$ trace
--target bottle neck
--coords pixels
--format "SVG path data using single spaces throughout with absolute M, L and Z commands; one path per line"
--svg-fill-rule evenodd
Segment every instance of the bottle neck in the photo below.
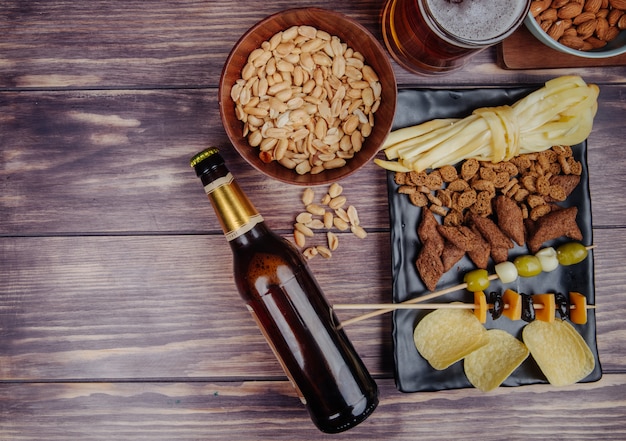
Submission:
M 214 209 L 226 238 L 230 242 L 241 237 L 252 230 L 256 226 L 263 223 L 263 218 L 241 189 L 226 166 L 222 165 L 204 173 L 201 178 L 206 193 Z

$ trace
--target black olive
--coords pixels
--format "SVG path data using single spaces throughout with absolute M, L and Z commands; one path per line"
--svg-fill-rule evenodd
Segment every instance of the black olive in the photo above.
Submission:
M 491 310 L 492 318 L 494 321 L 500 318 L 504 310 L 504 304 L 502 294 L 497 292 L 491 292 L 490 294 L 489 301 L 493 306 Z
M 567 298 L 564 294 L 560 293 L 556 293 L 555 296 L 556 309 L 561 319 L 565 319 L 569 317 L 569 312 L 570 306 L 569 302 Z
M 527 322 L 531 322 L 535 320 L 535 311 L 532 296 L 525 294 L 521 294 L 522 308 L 521 319 Z

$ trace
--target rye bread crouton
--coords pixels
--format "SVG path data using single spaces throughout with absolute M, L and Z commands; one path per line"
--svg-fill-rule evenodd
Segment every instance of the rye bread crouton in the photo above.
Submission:
M 462 259 L 465 254 L 465 251 L 459 248 L 446 240 L 443 251 L 441 255 L 441 259 L 444 267 L 444 272 L 446 272 L 453 268 L 456 263 Z
M 542 245 L 546 242 L 550 240 L 565 236 L 573 240 L 583 240 L 583 235 L 576 221 L 578 211 L 577 207 L 573 206 L 568 208 L 558 209 L 547 214 L 538 219 L 534 224 L 532 229 L 532 233 L 529 237 L 528 242 L 528 246 L 531 253 L 535 253 L 540 250 Z
M 454 226 L 438 225 L 437 228 L 439 232 L 445 239 L 464 251 L 470 251 L 475 247 L 479 238 L 469 227 L 463 226 Z
M 437 253 L 442 254 L 444 247 L 444 239 L 440 234 L 438 230 L 438 222 L 431 210 L 423 209 L 421 215 L 421 220 L 417 228 L 418 237 L 423 245 L 428 241 L 432 241 L 431 246 L 433 246 Z
M 440 254 L 436 249 L 436 245 L 429 240 L 423 243 L 415 263 L 416 267 L 421 279 L 428 290 L 434 291 L 439 280 L 444 272 L 444 266 Z
M 513 243 L 506 234 L 505 235 L 495 222 L 489 218 L 480 216 L 470 213 L 469 218 L 471 224 L 476 226 L 477 229 L 483 237 L 490 244 L 492 248 L 503 248 L 510 249 L 514 247 Z
M 525 243 L 525 235 L 524 220 L 522 210 L 518 204 L 513 200 L 503 195 L 501 195 L 496 198 L 495 205 L 498 227 L 511 239 L 516 243 L 522 247 Z
M 491 251 L 491 247 L 489 243 L 484 239 L 478 230 L 474 227 L 473 231 L 476 235 L 478 239 L 477 238 L 476 244 L 472 250 L 468 251 L 468 256 L 477 267 L 482 269 L 486 269 L 488 264 Z

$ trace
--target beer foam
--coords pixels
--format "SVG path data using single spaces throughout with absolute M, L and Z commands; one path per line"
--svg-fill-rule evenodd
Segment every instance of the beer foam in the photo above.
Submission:
M 519 0 L 463 0 L 458 3 L 448 0 L 426 0 L 425 2 L 430 10 L 433 17 L 439 24 L 451 34 L 461 39 L 479 42 L 496 38 L 507 32 L 520 18 L 524 14 L 527 3 Z

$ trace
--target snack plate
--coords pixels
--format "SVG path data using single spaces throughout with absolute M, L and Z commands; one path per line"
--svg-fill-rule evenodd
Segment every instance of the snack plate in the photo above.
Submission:
M 392 130 L 438 118 L 460 118 L 469 115 L 475 108 L 511 104 L 538 88 L 528 88 L 441 90 L 401 90 L 398 95 L 397 111 Z M 429 310 L 398 310 L 393 313 L 393 333 L 396 383 L 398 389 L 403 392 L 432 391 L 473 387 L 465 377 L 462 360 L 443 370 L 436 370 L 418 353 L 413 341 L 413 332 L 416 325 Z M 411 204 L 407 195 L 398 194 L 393 172 L 387 172 L 391 233 L 393 290 L 393 301 L 398 303 L 429 293 L 418 275 L 415 264 L 420 245 L 417 235 L 417 226 L 421 217 L 421 209 Z M 530 294 L 577 291 L 587 296 L 587 303 L 595 305 L 593 252 L 589 252 L 588 257 L 580 263 L 567 267 L 560 266 L 555 271 L 528 278 L 518 278 L 515 282 L 505 285 L 498 280 L 492 281 L 486 293 L 493 291 L 502 292 L 507 288 L 522 293 Z M 592 221 L 586 157 L 586 142 L 572 146 L 575 158 L 582 163 L 583 171 L 579 185 L 561 206 L 578 206 L 577 221 L 583 235 L 583 243 L 588 246 L 592 244 Z M 548 382 L 530 355 L 525 362 L 515 370 L 501 386 L 517 386 Z M 588 344 L 596 360 L 595 370 L 581 382 L 598 381 L 602 375 L 596 342 L 595 310 L 588 310 L 588 322 L 583 325 L 574 325 Z M 437 286 L 438 290 L 461 283 L 465 273 L 475 268 L 469 258 L 465 257 L 441 278 Z M 504 329 L 521 340 L 521 333 L 526 322 L 515 321 L 502 317 L 494 321 L 488 316 L 485 327 Z M 464 289 L 434 299 L 429 302 L 473 302 L 473 294 Z M 509 254 L 509 260 L 520 254 L 528 254 L 527 248 L 516 246 Z M 569 240 L 557 239 L 543 246 L 556 246 Z M 494 273 L 492 262 L 488 270 L 490 274 Z

